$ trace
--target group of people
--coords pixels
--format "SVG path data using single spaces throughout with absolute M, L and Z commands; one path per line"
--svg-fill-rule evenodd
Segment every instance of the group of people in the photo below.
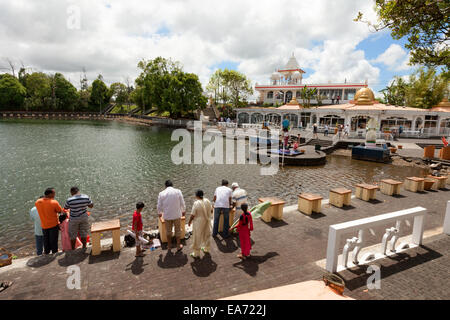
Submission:
M 341 124 L 337 124 L 336 128 L 337 130 L 338 137 L 340 140 L 342 136 L 344 138 L 349 136 L 350 127 L 347 123 L 345 126 Z M 318 128 L 317 124 L 314 124 L 313 127 L 313 137 L 314 139 L 318 139 Z M 330 127 L 327 122 L 324 125 L 324 137 L 328 136 L 329 134 Z
M 54 188 L 47 188 L 42 196 L 35 202 L 35 206 L 30 211 L 30 216 L 34 223 L 36 247 L 36 251 L 37 255 L 56 253 L 58 252 L 59 233 L 61 232 L 61 243 L 64 251 L 68 251 L 73 250 L 81 245 L 86 249 L 90 227 L 88 217 L 88 208 L 92 208 L 94 205 L 92 201 L 87 195 L 81 194 L 78 187 L 73 187 L 70 191 L 71 195 L 67 200 L 63 209 L 55 198 L 56 192 Z
M 195 258 L 200 257 L 200 252 L 208 253 L 210 249 L 211 237 L 216 237 L 219 233 L 219 226 L 220 216 L 223 215 L 223 230 L 222 234 L 223 238 L 228 238 L 232 229 L 237 228 L 239 232 L 241 245 L 241 251 L 240 258 L 244 258 L 250 256 L 250 231 L 254 229 L 248 210 L 248 199 L 247 192 L 239 186 L 235 181 L 229 189 L 227 180 L 222 180 L 221 186 L 217 187 L 214 193 L 213 204 L 204 195 L 203 190 L 197 190 L 188 223 L 192 228 L 192 233 L 193 239 L 191 256 Z M 178 251 L 182 250 L 183 246 L 181 243 L 181 218 L 186 215 L 186 209 L 184 199 L 181 191 L 173 187 L 173 183 L 169 180 L 165 182 L 166 189 L 159 194 L 157 208 L 159 216 L 164 219 L 168 241 L 168 250 L 172 250 L 172 244 L 170 240 L 173 236 L 172 229 L 175 228 L 175 235 Z M 240 214 L 239 222 L 234 228 L 230 228 L 229 221 L 230 210 L 235 209 L 237 214 Z M 213 226 L 211 226 L 211 221 L 213 217 Z
M 233 229 L 238 229 L 241 246 L 241 253 L 237 256 L 243 260 L 250 255 L 251 246 L 250 233 L 253 229 L 253 223 L 251 215 L 248 209 L 248 199 L 247 192 L 234 182 L 229 189 L 227 180 L 222 180 L 221 185 L 214 192 L 213 205 L 204 195 L 203 190 L 197 190 L 188 223 L 192 228 L 193 243 L 191 256 L 195 258 L 200 257 L 200 252 L 209 253 L 211 237 L 216 237 L 219 233 L 219 223 L 221 215 L 223 216 L 223 227 L 222 238 L 228 238 Z M 88 240 L 90 227 L 88 208 L 95 206 L 88 195 L 82 194 L 77 186 L 70 189 L 71 195 L 62 208 L 55 198 L 56 192 L 54 188 L 46 189 L 43 196 L 35 202 L 35 206 L 30 211 L 31 218 L 34 222 L 37 255 L 58 253 L 59 234 L 61 231 L 61 240 L 63 251 L 68 252 L 82 245 L 85 250 Z M 175 232 L 177 251 L 181 251 L 184 247 L 181 243 L 181 230 L 182 217 L 186 215 L 186 208 L 184 198 L 181 190 L 174 188 L 172 181 L 168 180 L 165 183 L 165 189 L 159 193 L 157 207 L 158 214 L 165 222 L 166 231 L 168 242 L 167 247 L 170 252 L 172 248 L 173 228 Z M 144 257 L 141 240 L 143 233 L 143 226 L 142 213 L 145 207 L 144 202 L 138 202 L 132 218 L 132 228 L 136 241 L 136 257 Z M 236 214 L 239 215 L 239 221 L 233 228 L 229 224 L 230 210 L 236 210 Z M 213 225 L 210 224 L 213 217 Z
M 337 105 L 338 104 L 340 103 L 340 99 L 341 99 L 340 95 L 335 96 L 337 97 L 332 96 L 331 98 L 332 102 L 332 104 L 335 104 L 335 100 Z

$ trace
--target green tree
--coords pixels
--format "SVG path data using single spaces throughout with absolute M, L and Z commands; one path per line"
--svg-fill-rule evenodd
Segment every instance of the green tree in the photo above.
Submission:
M 435 68 L 427 68 L 421 67 L 411 75 L 407 81 L 399 77 L 395 77 L 391 84 L 381 91 L 384 97 L 383 102 L 398 106 L 404 106 L 428 109 L 439 103 L 448 92 L 449 81 L 444 74 L 438 74 Z
M 444 75 L 438 75 L 435 69 L 431 68 L 427 69 L 421 68 L 410 76 L 409 81 L 409 85 L 406 91 L 405 100 L 407 106 L 427 109 L 432 107 L 439 103 L 443 99 L 447 92 L 448 88 L 448 81 Z
M 88 111 L 89 109 L 89 105 L 90 97 L 91 93 L 86 74 L 86 71 L 83 67 L 83 72 L 80 76 L 80 83 L 79 98 L 79 102 L 78 109 L 81 111 Z
M 366 23 L 376 31 L 379 31 L 387 28 L 391 30 L 391 36 L 397 40 L 407 36 L 408 41 L 405 46 L 407 49 L 411 50 L 411 58 L 410 63 L 415 64 L 423 64 L 427 66 L 445 66 L 448 72 L 450 65 L 450 53 L 448 44 L 450 35 L 450 25 L 449 21 L 450 11 L 450 2 L 446 0 L 375 0 L 375 7 L 378 17 L 378 23 L 372 23 L 368 21 L 363 21 L 363 15 L 360 11 L 355 21 L 362 21 Z
M 103 79 L 101 75 L 99 75 L 97 79 L 93 81 L 92 86 L 90 98 L 90 106 L 95 110 L 99 110 L 100 113 L 107 105 L 110 101 L 112 95 L 111 92 L 103 81 Z
M 22 78 L 27 91 L 27 95 L 24 106 L 26 110 L 34 110 L 39 111 L 48 109 L 50 103 L 51 97 L 51 81 L 49 77 L 44 73 L 40 72 L 33 72 L 35 73 L 23 75 Z
M 51 88 L 52 110 L 55 111 L 77 111 L 79 100 L 79 95 L 76 88 L 72 84 L 70 81 L 66 80 L 64 76 L 60 73 L 56 73 L 56 74 L 50 77 Z
M 317 88 L 307 88 L 306 84 L 302 89 L 301 92 L 301 96 L 303 101 L 303 105 L 307 106 L 305 107 L 310 107 L 310 103 L 311 99 L 317 96 Z M 306 101 L 306 105 L 305 103 Z
M 253 90 L 251 86 L 251 81 L 243 74 L 235 70 L 223 69 L 218 69 L 211 77 L 206 89 L 209 93 L 213 94 L 214 100 L 216 104 L 220 101 L 223 104 L 231 103 L 235 107 L 240 107 L 245 100 L 247 99 L 249 95 L 253 94 Z
M 110 89 L 112 94 L 112 98 L 113 98 L 117 106 L 119 106 L 123 111 L 123 107 L 129 100 L 129 92 L 126 85 L 123 84 L 119 82 L 118 82 L 111 84 Z
M 23 106 L 24 101 L 26 94 L 26 88 L 20 83 L 18 79 L 11 75 L 7 74 L 2 74 L 0 77 L 0 110 L 9 110 L 11 111 L 16 110 L 20 110 Z
M 157 59 L 147 61 L 143 59 L 137 66 L 143 71 L 135 81 L 137 86 L 133 96 L 134 101 L 140 106 L 142 110 L 152 109 L 156 109 L 158 113 L 168 112 L 171 117 L 176 116 L 178 117 L 189 114 L 194 110 L 198 108 L 204 108 L 207 102 L 207 100 L 202 94 L 202 88 L 197 76 L 194 74 L 183 72 L 181 65 L 177 62 L 160 57 L 155 58 Z
M 169 85 L 164 91 L 162 102 L 165 110 L 168 111 L 171 117 L 180 117 L 184 115 L 192 115 L 193 111 L 197 109 L 205 109 L 207 102 L 207 98 L 202 94 L 203 90 L 197 75 L 177 70 L 166 76 Z
M 163 98 L 164 92 L 169 86 L 170 79 L 169 75 L 174 72 L 182 71 L 179 63 L 162 57 L 158 57 L 153 60 L 143 60 L 138 63 L 138 67 L 142 70 L 141 73 L 135 81 L 140 90 L 139 95 L 140 106 L 144 112 L 148 109 L 156 109 L 158 113 L 162 113 L 170 109 L 163 102 Z
M 390 85 L 380 91 L 383 95 L 383 101 L 388 104 L 398 106 L 402 106 L 406 105 L 406 96 L 409 85 L 403 78 L 396 76 Z

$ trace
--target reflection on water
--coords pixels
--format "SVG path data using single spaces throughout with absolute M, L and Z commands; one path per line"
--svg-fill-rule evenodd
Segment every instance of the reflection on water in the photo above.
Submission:
M 112 122 L 85 122 L 28 120 L 24 121 L 0 121 L 0 245 L 12 249 L 33 245 L 33 228 L 28 213 L 35 201 L 47 187 L 55 187 L 57 191 L 57 200 L 63 205 L 71 187 L 77 185 L 85 193 L 91 196 L 95 204 L 92 214 L 94 220 L 107 219 L 119 217 L 123 226 L 129 225 L 136 201 L 143 201 L 146 205 L 144 218 L 147 228 L 155 228 L 157 195 L 162 189 L 166 179 L 171 179 L 183 192 L 189 212 L 194 199 L 194 193 L 199 188 L 203 189 L 207 197 L 212 198 L 215 189 L 223 178 L 237 182 L 248 191 L 251 206 L 255 204 L 260 196 L 279 196 L 291 204 L 296 203 L 298 192 L 316 192 L 328 198 L 328 189 L 340 186 L 351 188 L 356 183 L 377 181 L 386 177 L 402 179 L 407 176 L 421 174 L 420 168 L 398 167 L 375 163 L 356 161 L 340 156 L 329 156 L 327 164 L 321 167 L 286 167 L 273 176 L 260 176 L 260 165 L 174 165 L 170 159 L 171 148 L 177 143 L 170 140 L 172 130 L 157 127 L 147 128 Z

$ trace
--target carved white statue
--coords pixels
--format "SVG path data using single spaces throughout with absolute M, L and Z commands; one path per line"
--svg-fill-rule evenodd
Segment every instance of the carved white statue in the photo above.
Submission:
M 378 124 L 376 119 L 374 118 L 370 118 L 367 124 L 366 142 L 366 146 L 371 147 L 375 147 L 376 145 L 376 135 Z

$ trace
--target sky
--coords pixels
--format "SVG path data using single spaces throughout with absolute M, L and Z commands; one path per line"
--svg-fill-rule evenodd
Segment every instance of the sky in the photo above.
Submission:
M 404 76 L 413 72 L 415 67 L 408 66 L 409 52 L 404 47 L 404 41 L 393 40 L 388 31 L 372 33 L 366 24 L 352 21 L 360 10 L 368 20 L 375 21 L 374 0 L 270 0 L 225 0 L 170 0 L 166 1 L 150 0 L 13 0 L 0 0 L 0 68 L 7 68 L 7 58 L 13 61 L 18 68 L 22 65 L 32 70 L 50 73 L 61 72 L 78 88 L 80 75 L 84 67 L 90 81 L 94 81 L 100 73 L 108 84 L 119 81 L 124 83 L 128 77 L 132 83 L 139 73 L 138 62 L 143 59 L 151 59 L 161 56 L 181 62 L 186 72 L 196 73 L 205 88 L 212 73 L 219 68 L 235 69 L 243 73 L 254 83 L 267 84 L 271 73 L 283 67 L 294 52 L 302 70 L 306 71 L 303 83 L 362 82 L 366 80 L 377 95 L 396 75 Z

